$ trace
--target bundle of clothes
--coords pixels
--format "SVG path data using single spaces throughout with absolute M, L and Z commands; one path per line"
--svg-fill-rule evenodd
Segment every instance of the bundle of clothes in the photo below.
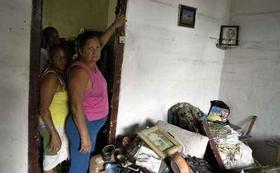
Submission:
M 242 141 L 239 140 L 240 133 L 239 133 L 228 125 L 224 125 L 217 123 L 212 123 L 208 126 L 212 137 L 215 143 L 224 166 L 227 169 L 237 168 L 241 168 L 252 165 L 254 162 L 254 160 L 252 156 L 252 151 L 249 146 L 245 145 Z

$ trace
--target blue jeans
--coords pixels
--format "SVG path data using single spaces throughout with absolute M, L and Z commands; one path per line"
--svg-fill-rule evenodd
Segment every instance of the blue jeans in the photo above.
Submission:
M 72 115 L 69 115 L 67 120 L 66 123 L 66 132 L 68 136 L 70 151 L 69 149 L 70 155 L 70 166 L 69 173 L 87 173 L 89 166 L 90 159 L 91 153 L 83 153 L 79 152 L 81 140 L 80 142 L 80 136 L 77 128 L 73 120 Z M 99 120 L 93 121 L 88 121 L 86 117 L 85 119 L 86 123 L 89 133 L 91 141 L 92 146 L 92 150 L 94 150 L 96 142 L 96 138 L 99 131 L 105 123 L 107 117 L 104 118 Z

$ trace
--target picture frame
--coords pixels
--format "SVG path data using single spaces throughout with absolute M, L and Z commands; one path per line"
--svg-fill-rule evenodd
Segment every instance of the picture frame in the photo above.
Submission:
M 197 9 L 193 7 L 182 5 L 180 3 L 179 8 L 179 13 L 178 22 L 178 26 L 181 26 L 193 28 L 195 27 L 196 11 Z
M 219 45 L 224 46 L 238 46 L 239 44 L 238 35 L 239 37 L 239 26 L 227 25 L 222 25 L 220 31 Z
M 175 153 L 181 148 L 181 144 L 172 136 L 167 132 L 161 128 L 157 126 L 153 126 L 153 127 L 146 129 L 145 129 L 138 133 L 138 136 L 153 150 L 163 159 L 167 156 L 169 156 Z

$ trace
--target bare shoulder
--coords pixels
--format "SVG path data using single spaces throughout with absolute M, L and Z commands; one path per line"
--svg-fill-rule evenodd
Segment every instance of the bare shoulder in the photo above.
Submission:
M 70 88 L 74 86 L 75 88 L 78 87 L 82 87 L 82 88 L 86 86 L 87 86 L 87 84 L 89 80 L 89 78 L 87 72 L 83 69 L 79 67 L 73 67 L 70 71 L 68 77 L 68 84 Z
M 74 78 L 79 77 L 77 78 L 82 77 L 86 77 L 87 75 L 86 71 L 80 67 L 76 66 L 77 67 L 72 67 L 70 71 L 69 72 L 69 78 Z
M 59 88 L 60 84 L 58 77 L 55 73 L 49 73 L 45 75 L 41 78 L 40 88 L 40 92 L 46 94 L 51 93 L 49 92 L 53 93 Z
M 41 83 L 43 84 L 47 83 L 52 84 L 59 84 L 59 80 L 57 75 L 54 73 L 49 73 L 45 75 L 41 78 Z

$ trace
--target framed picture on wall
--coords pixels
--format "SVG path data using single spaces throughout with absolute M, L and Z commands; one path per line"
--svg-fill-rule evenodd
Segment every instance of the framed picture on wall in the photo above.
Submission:
M 237 46 L 239 43 L 238 37 L 239 31 L 239 26 L 222 25 L 221 28 L 220 33 L 219 44 L 223 46 Z
M 166 131 L 157 126 L 154 126 L 148 129 L 145 129 L 138 133 L 138 136 L 152 149 L 163 159 L 167 156 L 171 155 L 178 151 L 181 147 L 180 143 Z
M 179 5 L 179 13 L 178 24 L 179 26 L 183 26 L 193 28 L 195 27 L 196 9 L 196 8 L 191 7 L 183 5 Z

